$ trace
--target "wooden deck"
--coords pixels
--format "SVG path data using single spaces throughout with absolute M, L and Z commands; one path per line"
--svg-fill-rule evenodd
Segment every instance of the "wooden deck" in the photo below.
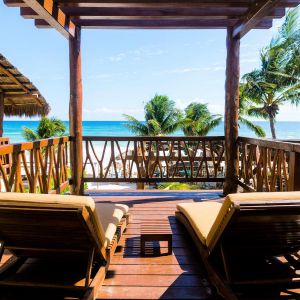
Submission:
M 117 250 L 110 266 L 109 271 L 102 287 L 98 293 L 98 299 L 218 299 L 213 287 L 209 283 L 207 279 L 206 273 L 199 260 L 198 255 L 194 246 L 189 238 L 185 236 L 185 230 L 181 225 L 176 222 L 174 214 L 176 208 L 176 204 L 185 201 L 200 201 L 220 198 L 221 191 L 210 192 L 182 192 L 136 191 L 134 192 L 114 192 L 113 196 L 109 192 L 105 193 L 90 193 L 96 201 L 111 201 L 126 204 L 130 207 L 130 211 L 132 215 L 132 222 L 128 227 L 120 242 Z M 155 219 L 159 218 L 170 220 L 173 236 L 173 251 L 172 255 L 164 255 L 160 256 L 160 251 L 165 254 L 167 253 L 167 242 L 153 243 L 154 252 L 145 257 L 141 257 L 140 250 L 140 225 L 143 220 L 150 219 Z
M 189 192 L 173 191 L 168 192 L 156 191 L 91 191 L 90 195 L 98 202 L 112 202 L 126 204 L 130 207 L 130 212 L 132 216 L 132 220 L 120 241 L 118 248 L 113 258 L 103 285 L 97 293 L 97 299 L 220 299 L 215 289 L 207 279 L 207 275 L 197 252 L 194 244 L 181 224 L 176 222 L 174 214 L 177 203 L 183 202 L 215 200 L 219 202 L 221 191 L 193 191 Z M 163 218 L 170 222 L 173 235 L 173 255 L 167 255 L 167 242 L 153 243 L 150 248 L 155 250 L 144 258 L 140 252 L 140 225 L 143 220 Z M 78 299 L 76 298 L 65 298 L 63 294 L 36 291 L 36 292 L 22 290 L 22 292 L 0 291 L 0 300 L 25 299 Z M 263 290 L 251 290 L 251 294 L 247 292 L 241 299 L 300 299 L 299 290 L 285 291 L 271 289 Z M 59 270 L 68 270 L 71 275 L 76 278 L 74 268 L 69 266 L 65 268 L 61 267 L 62 263 L 43 267 L 41 272 L 47 274 L 46 278 L 53 278 L 54 271 L 58 272 L 58 278 L 68 277 Z M 8 259 L 9 254 L 5 254 L 4 259 Z

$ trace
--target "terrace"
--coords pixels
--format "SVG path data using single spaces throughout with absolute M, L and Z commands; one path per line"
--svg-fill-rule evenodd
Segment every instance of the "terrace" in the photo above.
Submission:
M 153 298 L 218 299 L 218 295 L 209 281 L 200 257 L 195 251 L 194 245 L 174 216 L 176 204 L 180 202 L 197 202 L 222 199 L 222 195 L 244 191 L 271 192 L 300 190 L 300 141 L 281 141 L 240 137 L 238 131 L 238 111 L 240 39 L 252 29 L 271 28 L 273 18 L 284 17 L 285 8 L 297 6 L 300 1 L 293 0 L 277 1 L 258 1 L 246 0 L 234 2 L 222 1 L 135 1 L 128 0 L 116 1 L 72 1 L 4 0 L 8 6 L 19 7 L 23 17 L 33 19 L 37 27 L 54 28 L 68 39 L 70 52 L 70 136 L 19 144 L 8 144 L 0 147 L 0 167 L 2 192 L 61 193 L 69 187 L 73 195 L 89 194 L 98 202 L 116 202 L 129 205 L 132 219 L 119 243 L 102 286 L 95 293 L 95 298 L 130 299 Z M 82 136 L 81 28 L 201 28 L 227 29 L 227 45 L 225 123 L 224 136 L 214 137 L 98 137 Z M 84 190 L 84 184 L 93 182 L 135 182 L 140 189 L 146 183 L 169 182 L 210 182 L 219 184 L 223 189 L 212 191 L 178 192 L 138 191 L 123 192 Z M 151 219 L 158 216 L 169 220 L 173 234 L 173 255 L 160 255 L 167 245 L 163 242 L 154 245 L 152 257 L 140 257 L 139 238 L 140 226 L 144 219 Z M 271 295 L 264 295 L 265 291 L 257 289 L 239 291 L 241 297 L 247 299 L 260 297 L 287 298 L 297 297 L 299 290 L 288 290 L 274 287 L 266 291 Z M 57 264 L 42 275 L 49 276 L 61 270 Z M 59 298 L 58 294 L 43 293 L 43 297 Z M 5 251 L 3 259 L 8 259 L 11 255 Z M 68 270 L 74 275 L 73 266 L 68 266 Z M 34 295 L 29 289 L 30 298 Z M 5 297 L 10 297 L 11 290 Z M 25 272 L 26 278 L 31 277 Z

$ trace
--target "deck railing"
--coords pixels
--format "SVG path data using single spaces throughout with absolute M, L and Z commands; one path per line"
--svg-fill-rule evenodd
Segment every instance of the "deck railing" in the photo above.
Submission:
M 186 182 L 223 182 L 225 177 L 225 140 L 224 136 L 210 137 L 99 137 L 83 136 L 83 182 L 129 182 L 133 183 Z M 5 144 L 0 146 L 0 175 L 1 191 L 27 192 L 38 193 L 60 193 L 68 187 L 70 178 L 68 155 L 70 138 L 65 137 L 15 144 Z M 242 137 L 238 137 L 239 161 L 238 183 L 245 191 L 287 191 L 300 190 L 300 142 L 280 141 Z
M 84 145 L 83 149 L 84 155 L 84 182 L 91 182 L 183 182 L 220 182 L 224 181 L 224 137 L 186 137 L 182 136 L 178 137 L 106 137 L 84 136 L 83 141 Z
M 61 137 L 41 140 L 32 142 L 28 142 L 17 144 L 11 144 L 0 146 L 0 169 L 1 191 L 14 192 L 48 193 L 59 193 L 68 187 L 68 151 L 69 137 Z
M 300 186 L 300 144 L 295 142 L 285 141 L 278 141 L 262 139 L 239 137 L 238 141 L 240 158 L 238 180 L 239 184 L 247 191 L 263 191 L 267 192 L 278 191 L 290 191 L 299 190 Z

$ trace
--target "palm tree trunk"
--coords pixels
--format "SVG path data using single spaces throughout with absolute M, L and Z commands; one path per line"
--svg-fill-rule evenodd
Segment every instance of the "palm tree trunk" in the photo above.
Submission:
M 274 139 L 276 139 L 276 135 L 275 124 L 275 120 L 273 116 L 270 116 L 269 120 L 270 122 L 270 127 L 273 140 Z

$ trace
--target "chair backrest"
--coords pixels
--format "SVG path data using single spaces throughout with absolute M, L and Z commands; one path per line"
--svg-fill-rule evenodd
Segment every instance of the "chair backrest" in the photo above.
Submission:
M 213 229 L 209 234 L 209 243 L 208 247 L 211 251 L 217 243 L 221 242 L 223 246 L 227 248 L 232 255 L 238 254 L 265 255 L 277 255 L 291 253 L 297 251 L 300 247 L 300 192 L 296 193 L 266 193 L 240 194 L 230 195 L 225 200 L 222 208 Z
M 4 242 L 5 247 L 18 256 L 40 257 L 41 256 L 52 256 L 56 254 L 60 256 L 70 257 L 77 256 L 86 259 L 86 256 L 82 255 L 83 252 L 89 252 L 94 246 L 98 252 L 104 257 L 103 242 L 99 236 L 93 216 L 93 214 L 84 203 L 70 201 L 70 203 L 51 203 L 51 201 L 38 202 L 36 201 L 23 201 L 27 196 L 11 193 L 0 194 L 0 240 Z M 49 199 L 48 195 L 39 195 L 45 200 Z M 63 200 L 68 199 L 68 196 L 59 196 L 64 197 Z M 19 196 L 22 200 L 20 201 L 16 200 Z M 10 198 L 14 200 L 4 200 Z M 32 197 L 28 194 L 27 197 Z

